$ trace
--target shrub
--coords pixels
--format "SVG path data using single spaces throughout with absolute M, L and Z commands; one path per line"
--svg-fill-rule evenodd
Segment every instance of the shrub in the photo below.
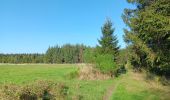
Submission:
M 44 99 L 42 100 L 51 100 L 52 99 L 52 95 L 46 90 L 45 90 L 42 98 Z
M 127 71 L 124 65 L 119 65 L 118 69 L 114 72 L 114 75 L 117 77 L 121 75 L 121 74 L 125 74 Z
M 19 96 L 18 93 L 19 95 L 20 87 L 19 86 L 12 84 L 8 84 L 10 85 L 1 86 L 0 89 L 0 100 L 18 100 Z
M 27 93 L 21 94 L 20 96 L 20 100 L 37 100 L 38 98 L 36 94 L 33 94 L 29 92 Z
M 62 83 L 58 83 L 50 81 L 39 81 L 32 83 L 32 84 L 20 86 L 18 85 L 6 85 L 1 87 L 0 92 L 0 97 L 1 95 L 0 99 L 7 100 L 40 100 L 38 99 L 45 100 L 52 100 L 61 99 L 61 100 L 69 97 L 69 87 Z
M 105 54 L 101 55 L 97 55 L 96 58 L 96 66 L 100 71 L 104 73 L 111 74 L 116 70 L 116 65 L 113 59 L 113 56 L 108 54 Z
M 74 71 L 73 71 L 65 75 L 67 76 L 64 76 L 68 79 L 73 79 L 78 77 L 79 76 L 79 72 L 80 71 L 76 70 Z
M 69 87 L 62 84 L 61 86 L 60 84 L 60 91 L 59 91 L 62 97 L 63 96 L 64 97 L 68 95 L 69 93 Z

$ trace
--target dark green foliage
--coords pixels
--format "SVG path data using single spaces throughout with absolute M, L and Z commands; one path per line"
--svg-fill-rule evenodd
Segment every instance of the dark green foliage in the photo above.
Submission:
M 54 52 L 55 52 L 53 48 L 51 47 L 49 47 L 45 55 L 45 62 L 48 63 L 54 63 L 54 59 L 55 61 L 54 56 Z
M 44 54 L 0 54 L 0 63 L 13 63 L 17 64 L 20 63 L 43 63 L 44 61 Z
M 130 59 L 135 68 L 139 69 L 143 68 L 153 73 L 160 75 L 170 76 L 170 71 L 169 73 L 170 67 L 170 19 L 169 21 L 170 13 L 170 0 L 128 0 L 129 3 L 133 3 L 138 8 L 134 9 L 125 9 L 125 11 L 123 17 L 124 22 L 128 25 L 130 30 L 125 29 L 125 41 L 131 45 L 131 51 L 132 55 L 131 55 Z
M 94 56 L 95 62 L 97 68 L 101 70 L 100 71 L 104 73 L 108 73 L 112 75 L 112 74 L 116 69 L 117 65 L 116 67 L 116 60 L 118 56 L 118 50 L 119 50 L 117 37 L 112 33 L 114 33 L 114 29 L 112 27 L 112 22 L 109 20 L 108 19 L 104 25 L 103 24 L 102 31 L 102 36 L 100 40 L 98 40 L 98 41 L 100 45 L 96 47 Z
M 59 46 L 51 47 L 47 50 L 45 57 L 46 61 L 45 59 L 46 63 L 82 63 L 83 61 L 83 52 L 86 48 L 86 46 L 82 45 L 75 45 L 68 44 L 64 45 L 60 47 Z
M 124 49 L 120 49 L 119 52 L 119 54 L 117 58 L 117 64 L 120 65 L 124 64 L 124 66 L 127 62 L 129 58 L 128 58 L 130 54 L 128 47 Z
M 86 49 L 90 48 L 91 47 L 87 47 L 83 45 L 77 45 L 79 44 L 75 45 L 67 44 L 60 47 L 60 46 L 49 47 L 45 54 L 0 54 L 0 63 L 13 63 L 17 64 L 24 63 L 52 63 L 50 64 L 56 63 L 60 64 L 65 63 L 83 63 L 83 54 Z
M 122 74 L 126 74 L 127 70 L 125 67 L 125 65 L 118 65 L 120 66 L 116 69 L 118 70 L 115 70 L 114 75 L 117 77 L 121 75 Z
M 46 90 L 45 90 L 42 98 L 44 98 L 41 100 L 51 100 L 52 98 L 50 97 L 52 97 L 50 93 Z
M 96 52 L 95 48 L 91 48 L 89 47 L 85 49 L 83 53 L 83 62 L 88 63 L 95 63 L 95 58 L 96 54 L 95 50 Z
M 114 30 L 116 30 L 112 28 L 112 22 L 109 20 L 107 20 L 105 24 L 103 26 L 101 30 L 102 30 L 102 36 L 100 40 L 98 40 L 99 44 L 100 44 L 97 48 L 99 53 L 102 54 L 108 54 L 113 55 L 114 59 L 116 59 L 118 54 L 118 50 L 119 50 L 117 37 L 114 35 Z

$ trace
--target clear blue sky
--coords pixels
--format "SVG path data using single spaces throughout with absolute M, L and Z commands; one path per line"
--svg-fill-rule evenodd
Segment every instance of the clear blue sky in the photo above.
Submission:
M 122 13 L 124 8 L 131 8 L 132 6 L 127 3 L 126 0 L 0 0 L 0 53 L 44 53 L 49 46 L 53 46 L 57 44 L 60 45 L 67 43 L 75 44 L 78 43 L 82 43 L 86 45 L 92 46 L 96 46 L 98 40 L 101 36 L 101 27 L 105 21 L 108 16 L 113 22 L 116 29 L 115 32 L 119 40 L 119 44 L 122 48 L 125 47 L 125 43 L 123 41 L 122 35 L 124 34 L 122 30 L 125 26 L 121 18 Z

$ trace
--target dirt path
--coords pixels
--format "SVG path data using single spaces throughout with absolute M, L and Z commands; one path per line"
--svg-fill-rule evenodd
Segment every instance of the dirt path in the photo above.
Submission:
M 115 88 L 115 85 L 113 83 L 107 90 L 104 96 L 103 95 L 103 100 L 110 100 L 113 92 Z

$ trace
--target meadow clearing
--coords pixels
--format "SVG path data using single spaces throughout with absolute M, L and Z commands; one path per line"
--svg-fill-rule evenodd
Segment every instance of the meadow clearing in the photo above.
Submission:
M 0 43 L 0 100 L 170 100 L 170 0 L 87 0 L 35 0 L 0 0 L 0 11 L 2 12 L 0 18 L 0 24 L 1 28 L 0 32 L 1 36 Z M 103 22 L 105 17 L 105 22 Z
M 47 81 L 48 80 L 57 82 L 61 82 L 69 86 L 69 94 L 70 92 L 73 96 L 74 95 L 78 94 L 82 96 L 81 100 L 101 100 L 105 99 L 116 100 L 168 100 L 170 97 L 170 88 L 166 86 L 163 86 L 158 83 L 154 82 L 148 82 L 144 80 L 144 78 L 143 74 L 135 73 L 134 73 L 130 70 L 125 74 L 127 75 L 121 75 L 120 77 L 106 80 L 80 80 L 77 78 L 68 78 L 69 73 L 76 71 L 79 67 L 79 65 L 73 64 L 59 64 L 61 65 L 54 64 L 50 65 L 46 64 L 30 64 L 32 65 L 27 64 L 25 65 L 0 65 L 0 83 L 1 85 L 6 84 L 12 84 L 23 85 L 33 83 L 34 81 L 41 80 Z

